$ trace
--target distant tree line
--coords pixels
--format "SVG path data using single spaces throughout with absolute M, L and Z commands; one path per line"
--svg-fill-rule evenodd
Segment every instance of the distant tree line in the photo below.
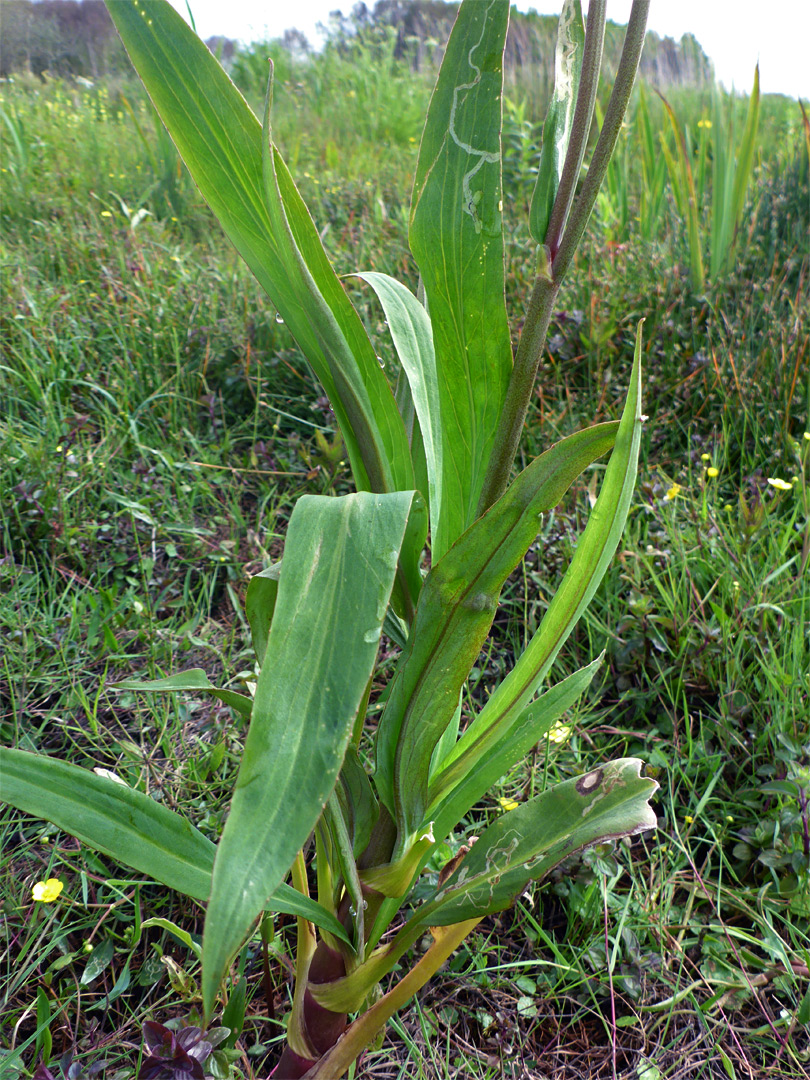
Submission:
M 330 36 L 350 47 L 352 39 L 371 34 L 379 27 L 391 27 L 397 34 L 396 56 L 408 59 L 415 69 L 437 62 L 436 48 L 446 42 L 458 8 L 458 3 L 446 3 L 442 0 L 379 0 L 371 6 L 362 1 L 355 4 L 347 17 L 337 10 L 331 14 L 329 24 Z M 679 42 L 648 31 L 640 66 L 640 75 L 647 82 L 662 88 L 674 86 L 702 86 L 714 80 L 713 66 L 694 36 L 686 33 Z M 534 69 L 542 95 L 550 95 L 553 84 L 554 61 L 558 16 L 518 12 L 513 6 L 506 45 L 505 66 L 506 73 L 529 69 Z M 606 28 L 603 70 L 607 78 L 612 79 L 618 64 L 624 37 L 624 28 L 608 20 Z
M 0 4 L 0 76 L 7 77 L 14 72 L 27 71 L 42 77 L 45 72 L 60 76 L 82 76 L 96 78 L 112 71 L 129 69 L 130 64 L 102 0 L 3 0 Z
M 36 75 L 83 76 L 95 78 L 130 67 L 103 0 L 1 0 L 0 5 L 0 76 L 6 77 L 15 71 L 28 71 Z M 459 5 L 441 0 L 379 0 L 372 6 L 359 1 L 345 17 L 339 10 L 330 14 L 328 47 L 349 52 L 359 40 L 369 44 L 377 34 L 396 34 L 395 56 L 418 70 L 437 66 Z M 513 11 L 506 46 L 506 80 L 517 78 L 524 89 L 529 77 L 541 101 L 552 92 L 557 17 Z M 679 42 L 648 32 L 641 64 L 641 76 L 661 88 L 677 85 L 701 86 L 713 80 L 712 66 L 695 37 L 686 34 Z M 617 67 L 623 38 L 622 29 L 609 21 L 606 31 L 604 72 L 609 79 Z M 209 46 L 226 64 L 232 59 L 238 47 L 225 37 L 210 40 Z M 281 43 L 301 57 L 307 52 L 307 42 L 298 31 L 289 31 Z

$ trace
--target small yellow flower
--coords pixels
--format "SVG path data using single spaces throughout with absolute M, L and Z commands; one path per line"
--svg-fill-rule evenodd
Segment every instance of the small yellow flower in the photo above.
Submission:
M 55 901 L 61 893 L 64 887 L 63 882 L 55 878 L 50 878 L 43 882 L 41 881 L 35 884 L 32 890 L 32 897 L 34 901 L 45 903 L 51 903 Z
M 707 119 L 702 119 L 698 121 L 698 128 L 711 129 L 712 125 L 712 121 Z
M 572 733 L 571 726 L 562 724 L 560 721 L 557 721 L 545 737 L 550 741 L 560 745 L 566 742 L 570 737 Z
M 687 825 L 691 825 L 693 823 L 694 819 L 691 815 L 685 815 L 684 820 Z
M 711 455 L 707 453 L 705 453 L 701 455 L 701 461 L 706 462 L 711 460 Z
M 787 491 L 792 490 L 792 486 L 789 482 L 777 477 L 767 478 L 767 483 L 778 490 L 783 491 Z
M 719 469 L 713 466 L 706 469 L 706 473 L 709 478 L 716 478 L 719 474 Z
M 515 800 L 502 797 L 499 797 L 497 801 L 503 810 L 510 811 L 517 809 L 519 804 Z
M 102 211 L 100 215 L 102 217 L 111 217 L 113 216 L 111 212 L 106 210 Z
M 803 439 L 807 441 L 810 441 L 810 431 L 805 431 L 803 434 Z
M 683 489 L 681 485 L 676 483 L 673 483 L 664 496 L 664 501 L 672 501 L 680 495 Z

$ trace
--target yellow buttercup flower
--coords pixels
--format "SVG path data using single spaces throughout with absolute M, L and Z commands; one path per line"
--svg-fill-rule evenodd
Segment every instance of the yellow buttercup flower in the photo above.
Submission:
M 518 805 L 519 805 L 517 801 L 503 797 L 499 797 L 497 801 L 501 808 L 507 811 L 511 811 L 517 809 Z
M 792 490 L 792 484 L 778 477 L 767 477 L 767 483 L 778 490 L 783 491 L 787 491 Z
M 719 469 L 713 466 L 706 469 L 706 473 L 709 478 L 716 478 L 719 474 Z
M 551 729 L 545 736 L 548 740 L 557 744 L 562 744 L 570 738 L 573 730 L 571 726 L 563 724 L 558 720 Z
M 63 882 L 55 878 L 50 878 L 45 881 L 36 882 L 32 890 L 32 897 L 34 901 L 45 903 L 52 903 L 59 897 L 64 887 Z
M 674 482 L 671 487 L 667 491 L 664 497 L 664 501 L 672 501 L 680 495 L 683 489 L 681 485 Z

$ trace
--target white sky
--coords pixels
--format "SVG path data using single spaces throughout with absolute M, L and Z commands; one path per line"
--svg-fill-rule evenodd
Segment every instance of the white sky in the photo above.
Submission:
M 760 60 L 761 91 L 810 99 L 810 0 L 707 0 L 652 0 L 648 27 L 661 35 L 679 39 L 686 31 L 694 34 L 714 63 L 717 76 L 725 86 L 748 92 L 752 86 L 755 63 Z M 247 41 L 279 37 L 287 27 L 300 29 L 314 45 L 320 43 L 316 24 L 327 21 L 330 10 L 351 11 L 355 0 L 189 0 L 199 35 L 205 39 L 216 34 Z M 531 8 L 545 14 L 559 12 L 560 0 L 518 0 L 516 7 L 525 12 Z M 627 21 L 631 0 L 608 0 L 608 18 L 620 23 Z M 171 0 L 172 4 L 185 16 L 187 0 Z M 365 1 L 373 10 L 373 0 Z

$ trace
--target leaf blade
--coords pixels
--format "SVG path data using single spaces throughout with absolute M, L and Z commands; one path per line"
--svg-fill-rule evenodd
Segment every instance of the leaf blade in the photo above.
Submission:
M 94 848 L 194 899 L 207 900 L 216 846 L 185 819 L 142 792 L 57 759 L 13 749 L 0 748 L 0 774 L 2 778 L 2 799 L 24 812 L 50 821 Z
M 434 557 L 438 560 L 474 518 L 512 368 L 512 354 L 504 295 L 500 129 L 503 49 L 509 13 L 508 0 L 492 0 L 487 4 L 463 0 L 449 40 L 424 129 L 414 182 L 409 233 L 412 252 L 421 272 L 429 303 L 438 375 L 444 451 L 442 465 L 442 509 L 436 533 L 432 537 Z
M 216 59 L 166 0 L 150 0 L 148 7 L 131 0 L 108 2 L 109 13 L 139 74 L 198 187 L 230 239 L 280 313 L 319 378 L 333 406 L 348 451 L 358 488 L 368 488 L 370 475 L 380 463 L 388 485 L 407 489 L 410 463 L 405 433 L 390 389 L 374 358 L 374 351 L 357 314 L 328 261 L 311 218 L 275 152 L 276 171 L 285 172 L 283 202 L 293 221 L 294 233 L 289 233 L 271 218 L 266 199 L 261 125 Z M 361 401 L 360 419 L 371 440 L 360 446 L 346 407 L 346 398 Z M 338 344 L 344 362 L 337 378 L 326 343 Z M 374 484 L 385 489 L 378 476 Z
M 375 782 L 380 796 L 397 821 L 403 838 L 419 829 L 426 804 L 430 757 L 457 707 L 462 686 L 478 656 L 494 616 L 502 585 L 537 536 L 539 514 L 554 507 L 583 468 L 612 448 L 618 424 L 596 425 L 560 441 L 529 465 L 494 505 L 465 532 L 431 571 L 423 585 L 412 631 L 398 664 L 378 730 Z
M 370 677 L 414 492 L 383 495 L 360 493 L 339 498 L 303 496 L 296 505 L 289 525 L 273 620 L 255 696 L 253 713 L 232 803 L 215 862 L 211 897 L 204 932 L 203 992 L 206 1011 L 211 1011 L 221 978 L 269 893 L 278 886 L 318 819 L 337 779 L 356 715 Z M 342 629 L 352 625 L 360 629 L 355 638 Z M 326 634 L 328 627 L 342 628 L 339 633 Z
M 570 139 L 574 112 L 579 85 L 585 36 L 580 0 L 565 0 L 560 16 L 555 55 L 555 77 L 554 88 L 543 127 L 541 153 L 537 177 L 530 204 L 529 227 L 532 238 L 539 244 L 545 244 L 547 229 L 558 190 Z
M 629 390 L 611 458 L 607 466 L 600 494 L 570 564 L 538 630 L 512 670 L 493 692 L 484 707 L 456 745 L 452 754 L 460 755 L 503 721 L 506 716 L 521 711 L 530 701 L 566 639 L 595 592 L 617 548 L 629 510 L 635 484 L 642 426 L 641 399 L 641 324 L 639 324 Z
M 657 781 L 641 776 L 642 761 L 630 758 L 609 762 L 583 776 L 564 781 L 502 816 L 487 828 L 428 903 L 423 917 L 432 925 L 448 925 L 502 910 L 510 905 L 530 880 L 538 880 L 571 854 L 608 839 L 617 839 L 655 828 L 658 822 L 648 801 L 658 787 Z
M 212 685 L 203 668 L 194 668 L 155 680 L 124 679 L 110 687 L 117 691 L 135 691 L 149 693 L 188 692 L 201 692 L 209 694 L 228 705 L 245 718 L 251 717 L 252 699 L 248 696 L 231 690 L 218 688 Z

